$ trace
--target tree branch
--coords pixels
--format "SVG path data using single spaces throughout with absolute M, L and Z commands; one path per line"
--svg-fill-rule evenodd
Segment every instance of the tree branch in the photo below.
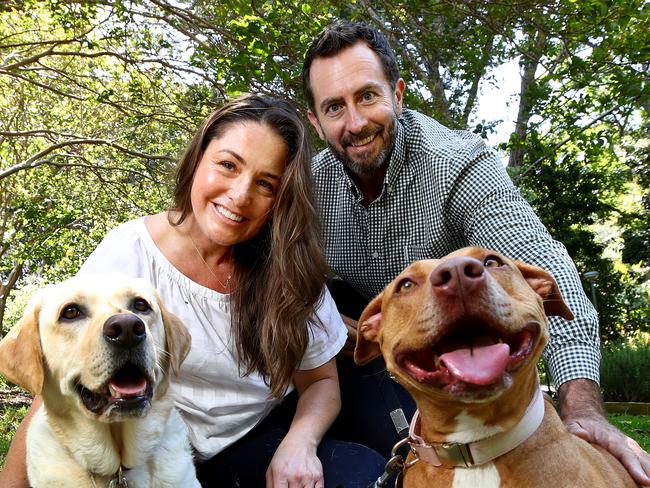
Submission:
M 51 163 L 52 159 L 43 159 L 44 157 L 60 148 L 78 145 L 106 145 L 114 148 L 126 154 L 144 159 L 153 160 L 160 160 L 174 162 L 176 161 L 168 156 L 147 154 L 127 148 L 109 140 L 101 139 L 77 139 L 53 144 L 22 163 L 19 163 L 8 168 L 0 173 L 0 180 L 24 170 L 32 169 L 41 165 Z

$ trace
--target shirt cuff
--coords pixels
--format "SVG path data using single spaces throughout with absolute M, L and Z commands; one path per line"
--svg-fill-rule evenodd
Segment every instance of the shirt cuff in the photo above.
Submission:
M 599 349 L 583 345 L 567 345 L 550 351 L 548 346 L 544 352 L 544 356 L 556 389 L 559 389 L 560 385 L 568 381 L 576 379 L 589 379 L 599 384 L 599 368 L 601 355 Z

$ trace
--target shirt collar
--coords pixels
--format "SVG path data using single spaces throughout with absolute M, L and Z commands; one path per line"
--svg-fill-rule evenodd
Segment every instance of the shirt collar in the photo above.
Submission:
M 396 126 L 397 133 L 393 149 L 391 155 L 387 172 L 384 181 L 384 191 L 382 192 L 382 196 L 387 192 L 390 194 L 397 184 L 400 178 L 400 174 L 406 165 L 408 150 L 406 140 L 407 122 L 403 116 L 400 116 L 397 121 Z

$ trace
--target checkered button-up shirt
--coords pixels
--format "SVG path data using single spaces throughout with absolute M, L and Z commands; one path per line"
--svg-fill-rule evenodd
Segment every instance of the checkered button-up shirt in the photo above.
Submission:
M 598 382 L 600 357 L 597 313 L 583 291 L 575 266 L 562 244 L 553 240 L 528 203 L 521 196 L 493 151 L 478 137 L 470 132 L 450 130 L 429 117 L 406 109 L 399 120 L 395 146 L 390 160 L 381 195 L 366 208 L 362 203 L 362 195 L 334 155 L 327 148 L 314 158 L 313 171 L 328 263 L 334 272 L 368 298 L 375 296 L 411 262 L 422 259 L 440 258 L 461 247 L 480 246 L 497 250 L 507 256 L 540 266 L 553 274 L 575 318 L 570 322 L 555 316 L 550 319 L 550 339 L 544 355 L 557 386 L 570 379 L 587 378 Z

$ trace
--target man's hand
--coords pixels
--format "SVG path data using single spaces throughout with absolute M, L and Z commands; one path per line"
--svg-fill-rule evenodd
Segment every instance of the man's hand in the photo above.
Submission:
M 358 322 L 342 314 L 341 313 L 341 318 L 346 326 L 348 330 L 348 337 L 346 342 L 339 354 L 349 357 L 353 357 L 354 350 L 356 345 L 357 333 L 357 328 Z
M 560 405 L 560 415 L 565 425 L 570 432 L 587 441 L 600 446 L 607 450 L 623 464 L 636 482 L 644 486 L 650 486 L 650 455 L 641 448 L 637 442 L 627 436 L 608 422 L 604 412 L 598 386 L 595 382 L 585 379 L 575 379 L 562 384 L 559 389 Z

